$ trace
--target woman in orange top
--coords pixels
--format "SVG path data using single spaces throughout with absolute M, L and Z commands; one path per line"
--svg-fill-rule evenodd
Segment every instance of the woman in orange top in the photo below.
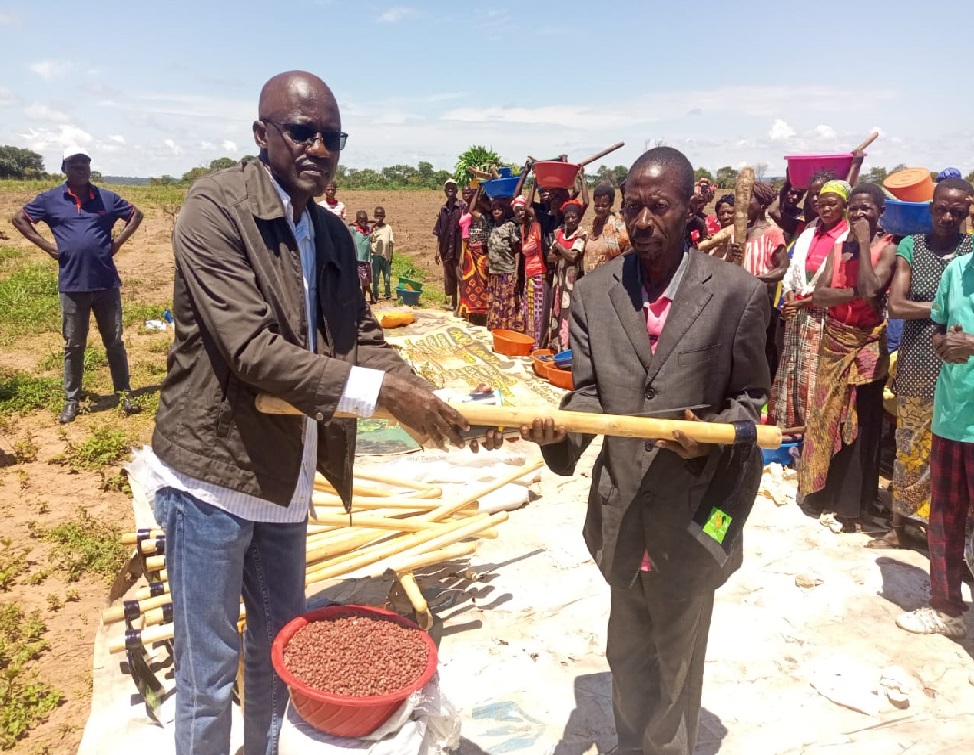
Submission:
M 860 256 L 868 254 L 873 267 L 892 246 L 892 237 L 877 228 L 886 200 L 877 185 L 863 183 L 851 192 L 847 209 L 851 230 L 847 241 L 835 244 L 812 295 L 813 306 L 827 309 L 821 343 L 812 412 L 807 417 L 798 487 L 809 508 L 822 508 L 822 522 L 837 532 L 861 530 L 862 518 L 876 499 L 879 479 L 879 452 L 883 415 L 882 398 L 889 367 L 886 339 L 885 299 L 879 296 L 864 299 L 859 290 Z
M 524 280 L 522 297 L 524 332 L 535 339 L 535 347 L 539 349 L 545 335 L 547 323 L 544 316 L 545 290 L 545 277 L 546 269 L 543 250 L 541 225 L 535 218 L 533 209 L 524 196 L 518 196 L 512 203 L 516 220 L 520 223 L 521 243 L 521 250 L 524 268 Z

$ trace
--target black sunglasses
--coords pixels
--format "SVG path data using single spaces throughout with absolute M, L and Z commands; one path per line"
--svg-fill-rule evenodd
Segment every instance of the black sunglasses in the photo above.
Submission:
M 273 125 L 293 143 L 298 146 L 309 147 L 320 137 L 323 144 L 330 151 L 340 151 L 344 149 L 347 143 L 348 133 L 341 131 L 330 131 L 320 130 L 315 126 L 297 123 L 280 123 L 270 119 L 262 119 L 263 123 Z

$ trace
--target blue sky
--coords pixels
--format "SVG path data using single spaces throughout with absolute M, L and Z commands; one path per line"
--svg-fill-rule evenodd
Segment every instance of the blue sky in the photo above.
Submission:
M 786 153 L 847 151 L 877 127 L 884 136 L 870 149 L 866 165 L 920 164 L 937 170 L 949 164 L 974 170 L 974 101 L 969 92 L 969 58 L 961 31 L 969 25 L 967 8 L 931 5 L 924 14 L 905 0 L 820 0 L 803 4 L 748 0 L 746 13 L 727 0 L 592 2 L 451 2 L 308 0 L 281 2 L 174 0 L 160 2 L 0 0 L 0 47 L 5 53 L 0 79 L 0 141 L 41 151 L 49 170 L 57 170 L 61 147 L 78 142 L 93 152 L 93 168 L 114 175 L 177 175 L 219 156 L 254 152 L 251 131 L 259 88 L 270 75 L 299 67 L 320 74 L 335 90 L 350 139 L 341 162 L 357 168 L 429 161 L 439 168 L 451 168 L 458 153 L 472 143 L 490 144 L 511 162 L 565 152 L 577 160 L 619 140 L 628 146 L 606 159 L 609 164 L 630 164 L 647 144 L 659 139 L 686 152 L 694 164 L 713 169 L 726 165 L 767 163 L 769 176 L 783 174 Z

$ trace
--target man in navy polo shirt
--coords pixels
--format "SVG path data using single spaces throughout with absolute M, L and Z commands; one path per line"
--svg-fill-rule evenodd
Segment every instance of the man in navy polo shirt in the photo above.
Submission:
M 127 414 L 139 412 L 139 407 L 127 395 L 130 390 L 128 362 L 122 336 L 121 283 L 113 257 L 141 223 L 143 214 L 134 206 L 114 193 L 90 184 L 90 157 L 83 148 L 70 147 L 64 150 L 61 170 L 67 175 L 65 184 L 40 194 L 14 215 L 11 222 L 26 238 L 57 260 L 59 267 L 59 294 L 62 313 L 62 330 L 65 341 L 64 355 L 65 405 L 59 419 L 61 425 L 73 421 L 78 413 L 90 315 L 94 314 L 106 352 L 115 392 L 121 394 L 121 406 Z M 53 243 L 40 235 L 35 227 L 38 222 L 46 222 L 55 238 Z M 113 240 L 112 230 L 118 219 L 127 222 L 121 232 Z

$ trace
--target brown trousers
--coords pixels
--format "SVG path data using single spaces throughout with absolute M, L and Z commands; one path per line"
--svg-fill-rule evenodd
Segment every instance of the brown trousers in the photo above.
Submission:
M 713 591 L 677 602 L 664 600 L 655 575 L 640 572 L 640 576 L 628 590 L 611 588 L 611 609 L 608 627 L 607 657 L 612 673 L 613 706 L 618 740 L 618 755 L 692 755 L 697 737 L 706 650 L 714 600 Z

